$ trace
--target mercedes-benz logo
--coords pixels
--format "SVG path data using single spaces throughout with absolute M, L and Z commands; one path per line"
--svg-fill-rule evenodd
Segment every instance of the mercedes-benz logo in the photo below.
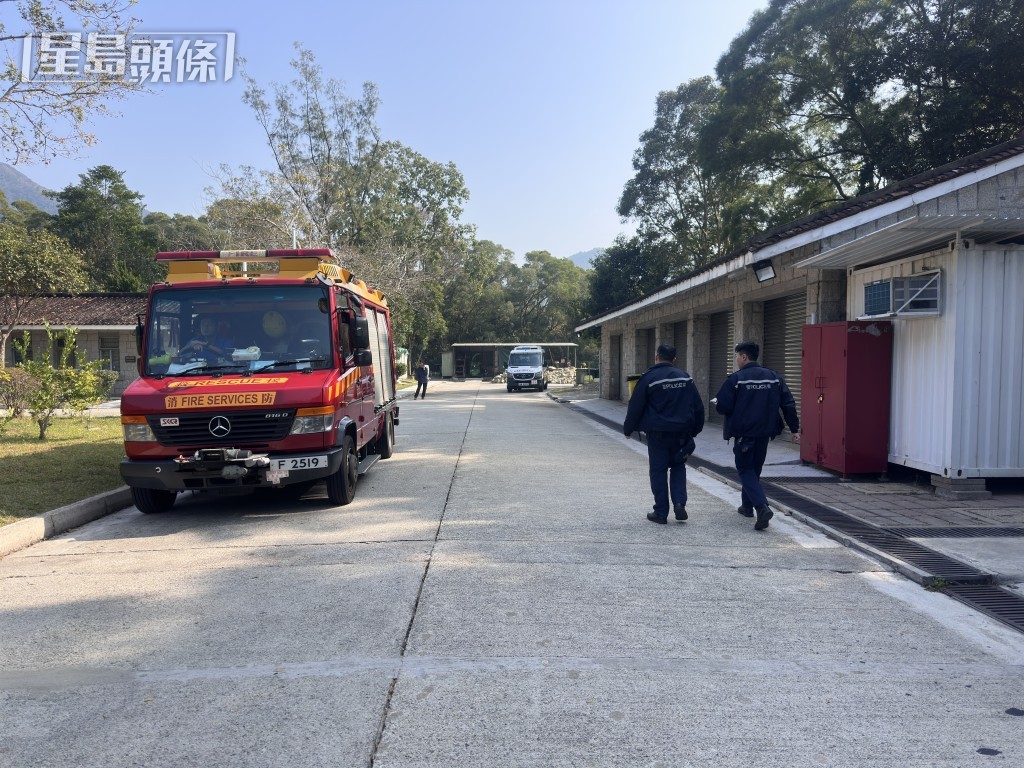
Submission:
M 231 429 L 230 421 L 225 416 L 216 416 L 210 420 L 208 428 L 210 433 L 216 437 L 224 437 L 228 435 Z

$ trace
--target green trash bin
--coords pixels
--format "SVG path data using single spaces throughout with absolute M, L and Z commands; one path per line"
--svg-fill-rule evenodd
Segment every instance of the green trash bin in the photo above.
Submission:
M 642 374 L 628 374 L 627 377 L 628 388 L 629 396 L 631 397 L 635 388 L 637 381 L 641 378 Z

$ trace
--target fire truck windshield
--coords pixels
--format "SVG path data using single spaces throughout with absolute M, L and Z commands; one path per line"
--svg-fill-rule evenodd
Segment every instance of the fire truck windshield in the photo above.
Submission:
M 207 375 L 227 371 L 255 371 L 270 367 L 277 371 L 330 368 L 334 358 L 329 306 L 324 290 L 318 285 L 296 285 L 280 286 L 244 284 L 197 288 L 169 288 L 157 291 L 152 298 L 146 331 L 145 376 Z

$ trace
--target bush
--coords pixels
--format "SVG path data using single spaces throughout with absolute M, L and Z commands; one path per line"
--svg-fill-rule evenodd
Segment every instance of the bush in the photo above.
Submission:
M 395 371 L 397 378 L 402 378 L 406 375 L 407 371 L 407 365 L 402 362 L 398 362 L 395 366 Z
M 0 419 L 0 432 L 4 431 L 9 421 L 20 416 L 27 410 L 32 394 L 39 386 L 38 380 L 22 368 L 0 368 L 0 407 L 6 411 L 6 415 Z
M 75 374 L 68 384 L 67 391 L 67 401 L 69 409 L 77 412 L 85 409 L 105 399 L 110 389 L 118 377 L 117 372 L 101 369 L 96 361 L 85 363 L 80 369 L 75 369 Z
M 27 408 L 30 394 L 38 385 L 38 381 L 22 368 L 15 367 L 0 369 L 0 406 L 14 416 L 20 416 Z

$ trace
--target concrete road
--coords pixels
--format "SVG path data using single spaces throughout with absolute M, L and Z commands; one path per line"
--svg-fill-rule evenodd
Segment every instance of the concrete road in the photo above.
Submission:
M 224 500 L 182 499 L 170 513 L 151 517 L 130 509 L 0 560 L 0 766 L 355 766 L 951 766 L 1024 765 L 1024 637 L 884 570 L 881 566 L 779 515 L 763 534 L 734 512 L 737 493 L 691 471 L 689 523 L 658 526 L 644 520 L 650 504 L 644 448 L 546 398 L 474 382 L 433 384 L 426 401 L 404 401 L 395 455 L 361 478 L 353 505 L 332 508 L 319 487 L 296 503 L 273 497 Z

